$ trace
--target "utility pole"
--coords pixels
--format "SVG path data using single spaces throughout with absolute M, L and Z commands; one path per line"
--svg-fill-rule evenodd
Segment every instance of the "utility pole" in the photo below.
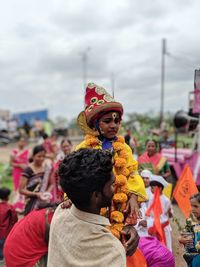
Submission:
M 88 58 L 88 54 L 91 48 L 89 47 L 88 46 L 84 52 L 82 52 L 81 56 L 82 54 L 83 68 L 83 83 L 84 91 L 87 85 L 87 66 Z
M 111 82 L 112 96 L 114 100 L 115 88 L 115 77 L 113 71 L 111 74 Z
M 164 98 L 165 96 L 164 91 L 165 75 L 165 63 L 166 47 L 166 39 L 162 39 L 162 47 L 161 64 L 161 90 L 160 107 L 160 127 L 162 123 L 164 118 Z

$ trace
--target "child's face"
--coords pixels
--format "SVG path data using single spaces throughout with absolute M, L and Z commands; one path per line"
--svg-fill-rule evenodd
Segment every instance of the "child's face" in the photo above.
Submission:
M 157 186 L 151 186 L 151 192 L 154 194 L 156 187 L 158 187 L 160 191 L 161 194 L 162 192 L 162 188 Z
M 149 187 L 150 181 L 151 180 L 147 177 L 143 177 L 144 184 L 146 188 Z
M 195 216 L 197 220 L 200 220 L 200 203 L 194 198 L 195 199 L 191 199 L 190 201 L 192 209 L 193 210 L 191 210 L 193 215 Z

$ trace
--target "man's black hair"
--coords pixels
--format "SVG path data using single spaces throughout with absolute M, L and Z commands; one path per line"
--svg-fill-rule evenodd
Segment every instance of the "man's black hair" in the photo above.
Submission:
M 59 171 L 60 183 L 63 190 L 71 200 L 77 207 L 87 207 L 90 203 L 91 198 L 93 191 L 102 192 L 103 188 L 107 182 L 111 179 L 111 174 L 113 165 L 112 160 L 112 156 L 110 152 L 101 150 L 93 149 L 80 149 L 80 150 L 73 152 L 65 157 L 64 161 L 60 164 Z
M 163 191 L 164 187 L 160 182 L 154 181 L 150 181 L 150 186 L 159 186 L 157 187 L 162 188 Z
M 8 200 L 9 196 L 11 192 L 11 190 L 9 188 L 3 187 L 1 188 L 0 189 L 0 199 L 3 200 Z

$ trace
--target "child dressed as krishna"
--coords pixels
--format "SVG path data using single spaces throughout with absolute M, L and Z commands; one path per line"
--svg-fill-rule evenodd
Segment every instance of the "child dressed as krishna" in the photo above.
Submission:
M 110 229 L 117 238 L 121 239 L 125 246 L 127 255 L 132 255 L 134 251 L 129 249 L 129 245 L 135 237 L 136 233 L 132 234 L 133 225 L 136 224 L 137 220 L 140 216 L 138 202 L 142 202 L 147 200 L 144 184 L 142 179 L 138 173 L 138 163 L 133 157 L 131 149 L 125 142 L 123 137 L 117 135 L 121 123 L 123 112 L 123 106 L 112 98 L 103 87 L 100 87 L 93 83 L 89 83 L 86 89 L 85 98 L 85 109 L 78 116 L 77 121 L 80 128 L 85 132 L 85 140 L 79 144 L 76 149 L 86 148 L 103 149 L 111 150 L 113 154 L 113 171 L 116 177 L 115 184 L 115 192 L 112 203 L 112 206 L 102 211 L 102 214 L 110 218 L 111 225 Z M 128 236 L 131 238 L 126 238 Z

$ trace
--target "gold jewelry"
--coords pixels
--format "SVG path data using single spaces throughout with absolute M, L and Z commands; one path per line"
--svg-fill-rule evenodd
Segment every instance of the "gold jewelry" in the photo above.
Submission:
M 89 134 L 93 136 L 99 136 L 99 132 L 91 129 L 88 125 L 86 119 L 86 117 L 84 111 L 83 111 L 78 115 L 77 122 L 78 124 L 81 129 L 85 134 Z

